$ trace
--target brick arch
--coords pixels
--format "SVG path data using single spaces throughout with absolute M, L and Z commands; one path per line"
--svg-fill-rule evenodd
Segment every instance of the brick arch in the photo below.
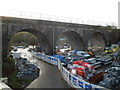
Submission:
M 81 36 L 76 32 L 74 31 L 66 31 L 64 32 L 59 35 L 57 45 L 59 45 L 61 41 L 59 40 L 63 38 L 64 39 L 66 39 L 65 43 L 71 46 L 73 48 L 71 49 L 79 50 L 83 50 L 83 44 L 84 46 L 83 41 L 83 40 Z
M 96 32 L 92 34 L 88 40 L 88 49 L 89 47 L 98 48 L 96 47 L 101 48 L 105 48 L 107 44 L 107 40 L 106 40 L 104 35 L 100 32 Z
M 7 50 L 8 48 L 9 43 L 11 39 L 16 33 L 23 32 L 28 32 L 36 36 L 39 42 L 38 43 L 42 48 L 42 50 L 48 54 L 49 53 L 50 54 L 51 49 L 50 51 L 51 48 L 49 47 L 51 47 L 48 39 L 46 35 L 42 32 L 36 29 L 26 28 L 28 29 L 19 30 L 21 29 L 17 30 L 13 30 L 14 32 L 8 35 L 10 36 L 6 39 L 8 40 L 4 40 L 7 41 L 6 44 L 7 45 L 3 47 Z

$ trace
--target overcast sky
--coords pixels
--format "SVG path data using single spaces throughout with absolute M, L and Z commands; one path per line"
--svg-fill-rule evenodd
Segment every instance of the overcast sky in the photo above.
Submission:
M 0 0 L 1 6 L 0 4 L 0 8 L 5 9 L 13 10 L 17 10 L 31 12 L 45 14 L 59 16 L 71 17 L 76 18 L 80 18 L 84 20 L 84 19 L 98 21 L 106 22 L 111 23 L 116 23 L 117 26 L 118 20 L 118 1 L 120 0 Z

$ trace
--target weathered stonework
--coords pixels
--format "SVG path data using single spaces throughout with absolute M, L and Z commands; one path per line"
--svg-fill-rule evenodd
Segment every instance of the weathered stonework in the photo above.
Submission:
M 117 32 L 120 30 L 109 30 L 108 28 L 100 26 L 85 25 L 81 24 L 66 23 L 60 22 L 49 21 L 41 20 L 25 19 L 9 17 L 0 17 L 0 38 L 2 38 L 0 42 L 0 59 L 1 61 L 3 56 L 4 58 L 7 54 L 7 50 L 9 42 L 12 36 L 17 33 L 23 31 L 29 32 L 33 34 L 38 38 L 40 44 L 41 42 L 42 44 L 43 50 L 47 53 L 52 53 L 60 37 L 60 35 L 64 34 L 65 35 L 69 38 L 71 37 L 74 39 L 70 39 L 73 41 L 74 44 L 72 45 L 78 49 L 87 49 L 88 47 L 88 43 L 90 39 L 92 39 L 91 41 L 98 44 L 100 43 L 103 44 L 102 42 L 105 42 L 105 46 L 106 45 L 120 41 L 119 36 L 120 34 Z M 77 42 L 77 40 L 74 40 L 78 38 L 79 38 Z M 104 41 L 99 39 L 104 39 Z M 98 41 L 99 43 L 96 42 Z M 79 42 L 81 43 L 76 43 Z M 0 64 L 1 66 L 1 62 Z M 98 39 L 100 40 L 97 40 Z

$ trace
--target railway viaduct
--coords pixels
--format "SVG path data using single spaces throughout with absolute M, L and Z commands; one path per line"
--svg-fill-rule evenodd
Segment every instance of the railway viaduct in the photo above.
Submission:
M 113 30 L 113 29 L 102 26 L 97 26 L 81 24 L 77 24 L 60 22 L 51 21 L 43 20 L 38 20 L 21 18 L 9 17 L 5 17 L 1 16 L 0 19 L 0 39 L 0 48 L 1 52 L 0 53 L 1 57 L 5 57 L 7 54 L 7 49 L 12 36 L 14 36 L 16 33 L 24 31 L 29 32 L 35 35 L 38 39 L 39 43 L 44 51 L 47 53 L 52 53 L 57 45 L 63 38 L 67 38 L 67 39 L 72 47 L 74 49 L 81 50 L 86 49 L 90 46 L 94 46 L 103 47 L 103 48 L 109 44 L 114 43 L 120 41 L 119 32 L 119 30 Z

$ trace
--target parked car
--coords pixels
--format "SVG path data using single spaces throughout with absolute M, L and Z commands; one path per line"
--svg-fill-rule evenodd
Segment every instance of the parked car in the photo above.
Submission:
M 33 49 L 32 48 L 28 48 L 28 50 L 30 53 Z
M 25 48 L 22 46 L 17 46 L 17 48 Z
M 14 48 L 13 51 L 17 51 L 17 48 Z
M 24 70 L 24 74 L 31 74 L 34 73 L 30 70 Z
M 70 57 L 66 57 L 63 61 L 63 63 L 67 65 L 73 61 L 74 60 Z
M 22 58 L 19 60 L 23 63 L 21 64 L 26 64 L 27 60 L 27 58 Z
M 11 54 L 16 53 L 17 52 L 17 48 L 15 48 L 11 50 Z
M 104 56 L 102 57 L 96 58 L 96 60 L 102 62 L 103 65 L 106 65 L 112 63 L 113 58 L 109 56 Z
M 69 55 L 68 57 L 67 55 L 65 59 L 63 59 L 63 63 L 68 64 L 72 62 L 73 61 L 81 60 L 86 59 L 88 58 L 84 56 L 78 56 L 74 55 L 76 56 L 72 55 Z
M 36 66 L 33 64 L 29 63 L 27 64 L 29 68 L 34 67 Z
M 76 55 L 81 56 L 88 57 L 91 56 L 83 51 L 78 51 L 77 50 Z
M 73 50 L 71 51 L 69 51 L 68 54 L 69 55 L 77 56 L 75 55 L 79 56 L 83 56 L 86 57 L 91 56 L 83 51 Z
M 29 70 L 28 69 L 27 74 L 32 74 L 33 72 Z
M 87 59 L 84 59 L 83 61 L 88 63 L 92 66 L 94 66 L 94 68 L 98 68 L 101 67 L 101 61 L 96 61 L 96 58 L 91 58 Z
M 18 72 L 16 76 L 19 77 L 20 77 L 24 76 L 23 72 Z

